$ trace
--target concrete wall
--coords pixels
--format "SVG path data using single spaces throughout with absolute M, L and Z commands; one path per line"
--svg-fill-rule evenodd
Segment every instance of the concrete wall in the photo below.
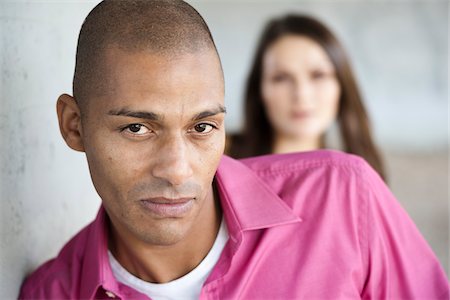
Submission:
M 56 255 L 63 244 L 76 232 L 93 218 L 100 204 L 90 179 L 84 155 L 69 150 L 60 136 L 56 118 L 55 100 L 61 92 L 71 92 L 71 78 L 73 72 L 76 41 L 78 32 L 84 17 L 92 7 L 92 3 L 83 5 L 77 3 L 65 4 L 56 2 L 20 3 L 2 2 L 0 6 L 1 57 L 0 153 L 1 161 L 0 185 L 1 189 L 0 299 L 12 299 L 17 296 L 18 290 L 25 274 L 44 261 Z
M 448 265 L 448 121 L 448 3 L 443 1 L 353 1 L 192 1 L 209 23 L 222 57 L 226 77 L 227 127 L 231 130 L 237 130 L 242 122 L 241 103 L 242 87 L 260 30 L 268 17 L 288 12 L 307 12 L 319 17 L 332 27 L 348 48 L 374 122 L 377 139 L 387 155 L 392 187 L 394 192 L 413 218 L 447 269 Z M 0 251 L 0 298 L 7 299 L 16 297 L 21 282 L 26 273 L 54 255 L 69 238 L 94 217 L 100 201 L 92 185 L 84 155 L 68 149 L 59 134 L 55 110 L 55 102 L 58 95 L 64 92 L 70 93 L 77 35 L 83 19 L 97 1 L 2 1 L 0 5 L 0 197 L 1 204 Z

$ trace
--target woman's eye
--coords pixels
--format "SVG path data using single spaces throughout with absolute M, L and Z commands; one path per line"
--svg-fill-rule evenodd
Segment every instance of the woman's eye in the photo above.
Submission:
M 150 131 L 149 130 L 147 127 L 141 124 L 131 124 L 124 128 L 124 129 L 133 134 L 137 135 L 141 135 L 145 134 Z
M 279 74 L 281 75 L 276 75 L 272 77 L 272 81 L 276 83 L 286 81 L 288 78 L 289 77 L 284 74 Z
M 194 130 L 198 133 L 203 133 L 203 134 L 211 132 L 215 127 L 213 125 L 205 123 L 201 123 L 194 126 Z
M 315 71 L 311 73 L 311 78 L 314 79 L 321 79 L 326 77 L 328 75 L 324 72 L 320 71 Z

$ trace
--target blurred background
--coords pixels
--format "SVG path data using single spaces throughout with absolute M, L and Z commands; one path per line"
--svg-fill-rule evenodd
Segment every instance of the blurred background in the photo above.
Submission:
M 306 13 L 318 18 L 330 27 L 344 44 L 351 60 L 371 117 L 377 143 L 385 157 L 390 185 L 394 193 L 415 222 L 448 273 L 449 268 L 448 113 L 449 1 L 360 0 L 248 1 L 212 1 L 188 1 L 203 15 L 210 27 L 222 59 L 226 82 L 227 128 L 229 132 L 238 131 L 242 123 L 242 100 L 243 88 L 257 42 L 263 26 L 269 18 L 293 12 Z M 80 27 L 85 17 L 98 1 L 4 1 L 0 1 L 0 168 L 1 233 L 0 248 L 0 299 L 16 298 L 21 283 L 25 275 L 47 259 L 55 256 L 67 240 L 95 217 L 100 201 L 92 185 L 84 155 L 70 150 L 60 137 L 55 110 L 56 99 L 62 93 L 72 93 L 71 85 L 75 61 L 76 42 Z

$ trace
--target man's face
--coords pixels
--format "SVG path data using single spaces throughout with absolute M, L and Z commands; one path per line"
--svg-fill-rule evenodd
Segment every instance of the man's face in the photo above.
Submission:
M 213 49 L 172 57 L 144 52 L 128 52 L 115 48 L 109 48 L 106 54 L 106 71 L 103 75 L 108 90 L 90 98 L 82 117 L 82 135 L 93 183 L 116 230 L 131 234 L 139 240 L 156 245 L 170 245 L 176 243 L 192 233 L 192 228 L 211 218 L 214 211 L 212 192 L 212 181 L 223 151 L 225 138 L 224 125 L 224 96 L 223 79 L 218 58 Z

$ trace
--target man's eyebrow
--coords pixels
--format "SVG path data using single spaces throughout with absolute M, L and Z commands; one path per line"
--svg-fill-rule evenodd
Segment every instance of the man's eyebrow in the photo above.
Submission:
M 152 112 L 140 111 L 133 111 L 123 108 L 119 110 L 110 110 L 107 115 L 118 116 L 124 116 L 143 119 L 157 121 L 163 120 L 162 116 Z M 222 113 L 226 113 L 226 109 L 225 107 L 220 105 L 218 108 L 210 110 L 202 111 L 204 112 L 199 113 L 192 118 L 192 120 L 199 120 L 207 117 L 216 115 Z
M 211 110 L 207 110 L 200 113 L 194 116 L 192 120 L 194 121 L 202 119 L 208 117 L 216 115 L 222 113 L 226 113 L 226 109 L 224 106 L 220 105 L 218 108 Z
M 143 111 L 133 111 L 123 108 L 119 110 L 110 110 L 107 115 L 118 116 L 124 116 L 136 118 L 151 120 L 158 121 L 162 119 L 162 117 L 156 113 Z

